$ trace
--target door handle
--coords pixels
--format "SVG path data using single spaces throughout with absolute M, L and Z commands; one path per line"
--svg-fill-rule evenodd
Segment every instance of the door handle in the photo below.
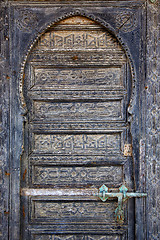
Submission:
M 103 184 L 99 189 L 98 197 L 104 202 L 109 198 L 118 198 L 118 206 L 115 211 L 115 215 L 116 219 L 119 223 L 122 223 L 124 220 L 123 203 L 124 202 L 128 199 L 134 197 L 147 197 L 147 193 L 128 192 L 127 186 L 126 188 L 125 185 L 123 185 L 119 188 L 119 192 L 109 192 L 107 187 Z

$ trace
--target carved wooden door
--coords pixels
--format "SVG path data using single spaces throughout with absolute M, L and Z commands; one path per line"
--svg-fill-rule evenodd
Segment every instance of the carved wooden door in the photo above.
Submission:
M 145 202 L 144 198 L 134 198 L 126 199 L 126 197 L 145 192 L 144 133 L 143 121 L 145 113 L 143 100 L 144 96 L 145 76 L 145 22 L 145 1 L 93 1 L 80 1 L 76 0 L 70 5 L 68 1 L 31 1 L 27 3 L 23 1 L 10 1 L 3 5 L 3 11 L 5 16 L 9 15 L 9 30 L 6 22 L 4 34 L 9 44 L 5 42 L 7 51 L 8 63 L 5 81 L 10 81 L 10 85 L 5 84 L 7 90 L 10 86 L 8 110 L 10 117 L 9 142 L 10 149 L 7 153 L 10 158 L 9 166 L 12 174 L 6 172 L 6 177 L 10 177 L 10 197 L 9 201 L 10 211 L 8 219 L 9 223 L 9 240 L 16 240 L 83 240 L 146 240 L 145 229 Z
M 48 29 L 38 40 L 34 46 L 27 60 L 24 73 L 24 98 L 27 110 L 24 128 L 24 151 L 22 162 L 21 196 L 22 219 L 22 239 L 32 239 L 37 240 L 48 239 L 130 239 L 134 239 L 134 201 L 130 200 L 123 206 L 124 218 L 119 219 L 115 212 L 118 205 L 117 198 L 112 198 L 103 203 L 98 196 L 98 189 L 104 184 L 108 187 L 110 192 L 117 192 L 123 183 L 130 191 L 134 190 L 133 166 L 131 152 L 127 155 L 124 151 L 124 144 L 131 144 L 131 136 L 127 109 L 130 103 L 132 83 L 129 62 L 123 49 L 118 41 L 112 34 L 97 23 L 85 17 L 73 16 L 59 22 Z
M 117 0 L 111 1 L 99 0 L 0 0 L 0 141 L 1 145 L 0 154 L 0 239 L 5 240 L 131 240 L 158 240 L 160 236 L 159 228 L 160 224 L 160 198 L 159 161 L 158 157 L 160 146 L 158 112 L 159 114 L 158 43 L 159 34 L 158 27 L 158 0 Z M 137 198 L 138 194 L 148 192 L 147 198 Z M 130 196 L 135 198 L 125 199 Z

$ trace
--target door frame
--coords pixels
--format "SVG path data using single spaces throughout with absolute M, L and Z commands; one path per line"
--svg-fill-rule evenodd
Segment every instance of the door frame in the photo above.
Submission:
M 133 118 L 131 126 L 132 130 L 132 135 L 136 136 L 138 131 L 139 136 L 133 144 L 133 151 L 134 158 L 139 159 L 135 166 L 135 170 L 137 174 L 136 184 L 137 182 L 136 190 L 142 192 L 148 191 L 148 196 L 146 200 L 142 199 L 136 199 L 136 235 L 137 239 L 151 239 L 157 236 L 158 232 L 157 230 L 159 225 L 157 214 L 157 221 L 154 216 L 154 209 L 158 210 L 158 204 L 152 197 L 160 188 L 158 182 L 158 154 L 155 153 L 160 149 L 159 145 L 154 152 L 154 147 L 158 138 L 158 123 L 156 121 L 157 112 L 153 112 L 153 105 L 157 110 L 158 102 L 156 89 L 158 84 L 158 64 L 156 64 L 157 59 L 158 45 L 157 41 L 158 37 L 158 1 L 152 0 L 150 1 L 132 1 L 124 4 L 133 5 L 139 4 L 143 10 L 143 20 L 147 22 L 147 26 L 143 30 L 143 43 L 141 47 L 141 53 L 143 56 L 141 59 L 142 68 L 138 69 L 140 78 L 136 90 L 140 97 L 139 102 L 139 112 L 141 115 L 139 118 L 139 124 L 137 124 L 137 118 Z M 1 13 L 2 17 L 1 24 L 1 49 L 0 54 L 2 83 L 3 90 L 2 97 L 2 124 L 5 134 L 2 134 L 2 141 L 4 148 L 2 155 L 3 160 L 2 165 L 2 176 L 3 180 L 2 191 L 2 209 L 3 207 L 2 217 L 3 239 L 18 240 L 20 233 L 20 214 L 23 214 L 23 208 L 19 212 L 20 206 L 20 160 L 23 150 L 23 124 L 25 124 L 25 108 L 21 104 L 19 92 L 19 86 L 18 82 L 21 76 L 23 80 L 23 66 L 26 60 L 25 56 L 29 53 L 24 46 L 24 51 L 23 58 L 19 57 L 22 66 L 13 63 L 15 50 L 17 52 L 17 46 L 20 46 L 20 37 L 16 35 L 17 45 L 12 50 L 11 39 L 13 38 L 12 23 L 15 8 L 23 10 L 26 6 L 23 1 L 16 1 L 2 1 L 1 4 L 2 9 Z M 42 27 L 35 26 L 35 30 L 31 36 L 26 34 L 23 38 L 28 37 L 28 49 L 32 47 L 40 33 L 42 34 L 49 24 L 48 23 Z M 27 6 L 34 6 L 37 4 L 42 7 L 45 7 L 45 3 L 40 3 L 28 2 Z M 80 11 L 75 13 L 67 8 L 69 12 L 64 16 L 69 16 L 82 13 Z M 132 117 L 133 112 L 137 116 L 134 107 L 129 110 Z M 94 20 L 97 16 L 91 13 L 90 18 Z M 16 19 L 16 24 L 22 27 L 25 27 Z M 100 24 L 105 24 L 104 20 L 100 19 Z M 157 184 L 152 182 L 153 176 Z M 115 32 L 111 26 L 110 31 Z M 138 145 L 135 151 L 134 145 Z M 123 5 L 125 2 L 118 2 Z M 136 101 L 135 96 L 132 102 Z M 145 169 L 147 171 L 145 176 L 144 174 Z M 61 20 L 57 16 L 57 21 Z M 83 9 L 82 14 L 86 13 Z M 146 214 L 147 211 L 152 214 Z M 154 100 L 150 100 L 154 96 Z M 109 25 L 104 26 L 109 28 Z M 132 56 L 129 52 L 128 54 Z M 146 74 L 141 73 L 146 72 Z

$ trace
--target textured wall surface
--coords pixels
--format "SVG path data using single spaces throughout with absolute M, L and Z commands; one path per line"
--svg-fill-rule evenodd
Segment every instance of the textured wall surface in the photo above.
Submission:
M 4 4 L 2 8 L 0 5 L 0 239 L 8 239 L 8 230 L 9 208 L 9 180 L 10 176 L 9 167 L 9 83 L 10 79 L 9 72 L 7 72 L 7 69 L 9 65 L 9 62 L 5 61 L 8 59 L 8 45 L 9 41 L 8 34 L 8 16 L 7 11 L 5 7 L 5 5 Z M 1 1 L 1 4 L 3 4 L 3 1 Z
M 159 33 L 160 21 L 158 10 L 158 0 L 157 3 L 152 4 L 150 3 L 148 4 L 147 27 L 147 36 L 148 40 L 147 49 L 147 83 L 146 88 L 147 96 L 146 94 L 147 99 L 146 128 L 146 152 L 147 174 L 147 182 L 148 198 L 147 206 L 148 212 L 147 216 L 148 228 L 148 240 L 156 240 L 160 239 L 160 74 L 160 55 L 159 57 L 160 49 L 160 42 L 158 42 L 160 37 Z

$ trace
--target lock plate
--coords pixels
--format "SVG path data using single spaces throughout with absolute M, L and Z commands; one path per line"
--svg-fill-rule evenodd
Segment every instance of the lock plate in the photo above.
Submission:
M 125 144 L 124 147 L 124 156 L 132 156 L 132 144 Z
M 107 198 L 106 193 L 108 193 L 108 187 L 107 187 L 103 184 L 99 189 L 99 197 L 104 203 L 108 198 L 108 196 Z

